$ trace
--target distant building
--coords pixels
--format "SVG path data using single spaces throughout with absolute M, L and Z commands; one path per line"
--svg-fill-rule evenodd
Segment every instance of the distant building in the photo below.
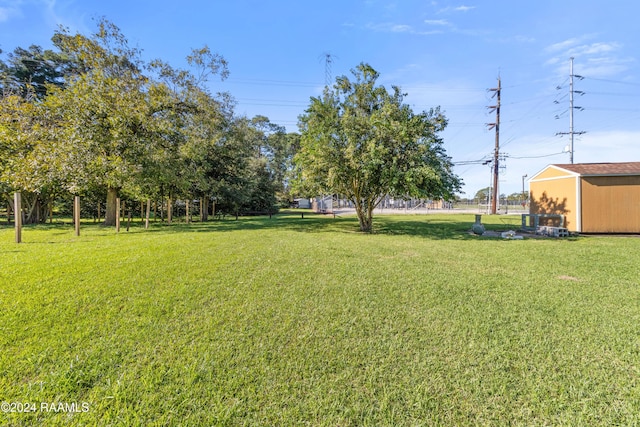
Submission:
M 319 196 L 312 200 L 312 208 L 315 212 L 328 213 L 333 212 L 333 196 Z
M 530 214 L 559 214 L 565 216 L 565 227 L 572 231 L 586 233 L 640 233 L 640 162 L 616 163 L 553 164 L 546 167 L 530 179 Z
M 306 209 L 311 208 L 311 203 L 310 199 L 306 198 L 296 198 L 295 200 L 294 198 L 293 206 L 297 208 L 304 208 Z

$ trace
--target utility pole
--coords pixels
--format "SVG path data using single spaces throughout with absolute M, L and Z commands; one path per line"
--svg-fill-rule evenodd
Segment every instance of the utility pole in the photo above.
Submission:
M 492 168 L 493 170 L 493 182 L 491 198 L 491 207 L 490 214 L 497 214 L 498 192 L 499 162 L 499 137 L 500 115 L 501 91 L 501 80 L 499 76 L 497 88 L 487 89 L 495 94 L 491 95 L 496 97 L 497 100 L 496 105 L 486 107 L 492 112 L 496 112 L 496 122 L 487 124 L 489 126 L 489 130 L 495 128 L 495 148 Z
M 579 75 L 575 75 L 573 71 L 573 67 L 574 57 L 570 57 L 570 85 L 569 98 L 570 102 L 569 113 L 569 132 L 558 132 L 557 135 L 569 135 L 570 137 L 569 151 L 570 155 L 570 163 L 573 164 L 574 162 L 574 135 L 581 135 L 585 133 L 584 131 L 576 132 L 574 130 L 574 109 L 584 110 L 582 107 L 574 106 L 574 94 L 577 93 L 581 95 L 585 95 L 583 91 L 578 91 L 574 90 L 574 77 L 581 80 L 584 78 Z

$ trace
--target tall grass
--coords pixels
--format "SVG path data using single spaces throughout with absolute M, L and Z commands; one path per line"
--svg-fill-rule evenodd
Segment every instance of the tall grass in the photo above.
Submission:
M 21 245 L 13 244 L 13 230 L 0 228 L 0 402 L 35 402 L 37 411 L 0 413 L 0 424 L 15 425 L 394 425 L 640 425 L 640 299 L 638 271 L 640 240 L 632 237 L 588 237 L 510 241 L 469 235 L 473 215 L 378 217 L 375 235 L 358 234 L 356 218 L 282 216 L 155 227 L 148 231 L 133 227 L 129 233 L 84 224 L 80 238 L 69 225 L 26 227 Z M 42 409 L 42 402 L 88 404 L 88 411 L 72 413 Z M 505 229 L 518 225 L 505 217 L 482 217 L 488 228 Z

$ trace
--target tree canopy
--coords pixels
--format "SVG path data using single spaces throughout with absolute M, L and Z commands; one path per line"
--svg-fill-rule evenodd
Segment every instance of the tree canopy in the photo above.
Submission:
M 451 199 L 461 185 L 439 135 L 448 122 L 438 107 L 417 113 L 404 103 L 404 95 L 398 87 L 386 88 L 377 84 L 379 75 L 370 65 L 360 64 L 353 72 L 353 78 L 342 76 L 319 97 L 313 97 L 299 123 L 301 134 L 292 134 L 263 116 L 250 118 L 234 114 L 234 98 L 228 93 L 212 93 L 209 80 L 213 75 L 225 79 L 229 73 L 227 61 L 206 46 L 189 52 L 186 69 L 177 69 L 162 60 L 144 61 L 140 49 L 131 47 L 116 25 L 102 18 L 98 23 L 94 35 L 73 34 L 61 27 L 51 38 L 57 50 L 45 50 L 32 44 L 28 49 L 16 48 L 0 66 L 0 196 L 7 197 L 11 191 L 21 191 L 29 212 L 26 223 L 45 220 L 45 210 L 63 195 L 83 195 L 106 201 L 105 225 L 115 224 L 117 196 L 139 201 L 167 198 L 170 212 L 172 199 L 215 200 L 218 208 L 230 212 L 270 212 L 293 195 L 341 194 L 355 204 L 361 230 L 371 231 L 373 210 L 385 196 Z
M 123 196 L 137 201 L 154 197 L 215 199 L 220 207 L 235 211 L 273 211 L 279 197 L 287 197 L 286 178 L 291 156 L 286 131 L 262 115 L 252 119 L 234 115 L 234 100 L 229 93 L 212 93 L 209 89 L 209 78 L 216 75 L 223 79 L 229 74 L 226 60 L 206 47 L 192 50 L 187 57 L 188 69 L 176 69 L 161 60 L 143 61 L 140 49 L 130 47 L 126 38 L 113 23 L 103 19 L 97 22 L 97 31 L 89 36 L 60 29 L 51 37 L 58 51 L 46 51 L 35 45 L 25 49 L 17 48 L 0 63 L 0 113 L 0 195 L 15 191 L 26 193 L 23 198 L 36 214 L 26 222 L 35 222 L 43 220 L 42 209 L 62 193 L 106 197 L 105 225 L 115 224 L 115 198 Z
M 353 80 L 345 76 L 338 77 L 332 88 L 327 88 L 322 97 L 313 97 L 308 108 L 300 118 L 301 137 L 299 150 L 295 158 L 297 170 L 297 188 L 308 193 L 340 194 L 345 196 L 355 205 L 361 231 L 372 231 L 372 212 L 387 194 L 397 197 L 439 198 L 450 199 L 460 189 L 461 181 L 452 171 L 452 164 L 444 149 L 442 139 L 437 135 L 446 127 L 447 121 L 438 108 L 416 113 L 403 101 L 404 95 L 399 88 L 394 86 L 390 92 L 382 86 L 377 85 L 378 74 L 370 65 L 362 63 L 353 72 Z

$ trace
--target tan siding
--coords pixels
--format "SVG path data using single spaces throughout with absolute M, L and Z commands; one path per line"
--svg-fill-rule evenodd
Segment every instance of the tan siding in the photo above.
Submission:
M 606 233 L 640 233 L 640 176 L 628 176 L 626 177 L 583 177 L 582 180 L 583 232 Z
M 553 178 L 565 177 L 570 176 L 574 176 L 566 171 L 558 169 L 554 167 L 547 167 L 547 168 L 535 176 L 535 180 L 541 180 Z
M 576 200 L 576 179 L 574 176 L 540 181 L 542 175 L 538 175 L 535 181 L 530 181 L 531 206 L 529 211 L 533 214 L 560 214 L 565 215 L 565 226 L 571 231 L 578 231 Z

